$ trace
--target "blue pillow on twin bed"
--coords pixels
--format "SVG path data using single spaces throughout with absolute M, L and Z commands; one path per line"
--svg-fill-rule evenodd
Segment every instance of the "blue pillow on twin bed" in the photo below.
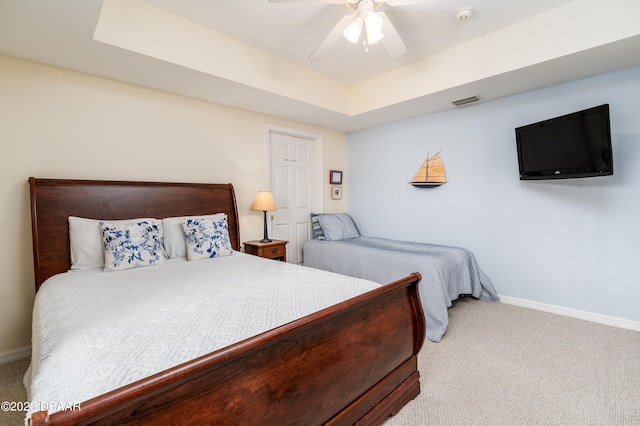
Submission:
M 221 217 L 214 218 L 206 217 L 186 217 L 182 218 L 182 224 L 186 240 L 187 254 L 188 260 L 191 261 L 229 255 L 233 254 L 233 249 L 230 240 L 228 229 L 228 222 L 226 214 L 222 214 Z
M 163 238 L 161 221 L 156 219 L 142 219 L 135 222 L 129 223 L 99 222 L 100 226 L 104 251 L 104 271 L 113 271 L 162 264 L 166 258 L 162 242 Z
M 318 223 L 322 231 L 324 238 L 329 241 L 333 241 L 356 238 L 361 237 L 351 217 L 348 214 L 342 213 L 340 214 L 322 214 L 318 215 Z

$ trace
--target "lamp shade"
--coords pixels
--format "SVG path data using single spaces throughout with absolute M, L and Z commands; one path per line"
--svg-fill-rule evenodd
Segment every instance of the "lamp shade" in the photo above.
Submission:
M 266 211 L 273 211 L 277 210 L 272 194 L 268 191 L 259 191 L 253 203 L 250 208 L 251 210 Z

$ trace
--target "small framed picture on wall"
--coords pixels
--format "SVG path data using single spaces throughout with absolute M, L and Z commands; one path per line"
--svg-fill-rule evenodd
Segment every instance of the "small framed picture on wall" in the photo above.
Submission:
M 331 170 L 330 173 L 330 184 L 337 185 L 341 185 L 342 183 L 342 171 Z
M 331 189 L 331 198 L 334 200 L 340 200 L 342 197 L 342 192 L 341 187 L 337 186 L 332 186 Z

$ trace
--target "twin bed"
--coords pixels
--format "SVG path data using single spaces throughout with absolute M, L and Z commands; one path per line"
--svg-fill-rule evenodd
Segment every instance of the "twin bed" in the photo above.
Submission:
M 468 295 L 482 300 L 499 301 L 498 296 L 490 280 L 478 266 L 473 255 L 469 250 L 463 248 L 362 236 L 348 214 L 319 214 L 312 216 L 313 229 L 316 238 L 305 243 L 303 250 L 304 265 L 345 275 L 362 278 L 379 283 L 391 282 L 416 270 L 423 278 L 419 286 L 419 291 L 426 319 L 426 336 L 430 341 L 439 342 L 446 331 L 448 324 L 448 308 L 452 305 L 452 301 L 463 295 Z
M 85 424 L 378 424 L 421 392 L 416 357 L 425 337 L 425 321 L 418 292 L 419 273 L 413 273 L 385 285 L 241 253 L 237 208 L 231 184 L 196 184 L 42 179 L 30 178 L 35 281 L 37 292 L 34 310 L 32 363 L 25 379 L 30 398 L 28 418 L 32 425 Z M 141 259 L 120 257 L 121 250 L 104 259 L 118 270 L 78 267 L 78 256 L 91 250 L 88 246 L 74 251 L 73 271 L 68 217 L 88 218 L 106 222 L 101 225 L 103 238 L 113 220 L 134 219 L 148 231 L 140 245 L 158 244 L 160 223 L 167 237 L 168 223 L 151 219 L 198 217 L 214 214 L 223 215 L 224 247 L 207 247 L 218 256 L 196 260 L 174 249 L 183 243 L 164 248 L 165 254 L 144 259 L 149 266 L 130 268 L 126 265 Z M 187 235 L 187 251 L 192 249 Z

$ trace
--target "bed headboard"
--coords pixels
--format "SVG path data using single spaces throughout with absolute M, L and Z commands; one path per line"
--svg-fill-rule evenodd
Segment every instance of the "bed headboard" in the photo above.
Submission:
M 70 250 L 68 216 L 75 216 L 87 218 L 112 220 L 145 217 L 163 218 L 177 216 L 201 215 L 221 212 L 227 214 L 231 244 L 235 250 L 240 250 L 240 239 L 236 200 L 232 184 L 164 183 L 150 182 L 46 179 L 30 177 L 29 181 L 30 189 L 34 266 L 36 291 L 46 279 L 56 274 L 70 270 Z

